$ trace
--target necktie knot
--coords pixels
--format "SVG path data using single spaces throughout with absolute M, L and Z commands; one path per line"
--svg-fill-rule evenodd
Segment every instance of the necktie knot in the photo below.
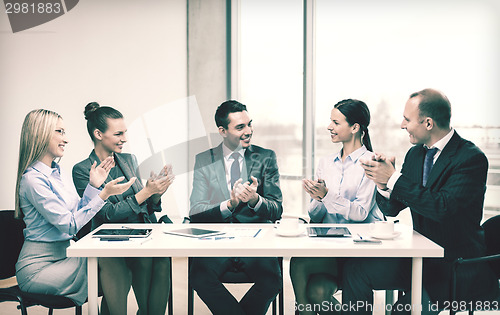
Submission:
M 233 152 L 231 155 L 231 156 L 235 161 L 239 161 L 240 154 L 236 152 Z
M 425 186 L 427 182 L 428 177 L 433 165 L 433 159 L 438 150 L 438 148 L 430 148 L 432 149 L 427 149 L 424 162 L 423 175 L 423 185 Z
M 426 158 L 429 157 L 429 158 L 433 158 L 436 153 L 437 153 L 438 149 L 439 148 L 434 147 L 434 148 L 427 149 L 426 154 Z

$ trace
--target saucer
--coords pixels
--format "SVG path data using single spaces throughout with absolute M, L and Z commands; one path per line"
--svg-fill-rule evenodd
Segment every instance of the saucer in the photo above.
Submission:
M 401 231 L 395 231 L 391 234 L 378 235 L 372 234 L 371 233 L 371 237 L 378 239 L 391 239 L 395 238 L 401 234 Z
M 280 236 L 288 237 L 292 237 L 299 236 L 305 233 L 306 229 L 305 227 L 300 227 L 299 229 L 295 230 L 285 230 L 277 228 L 275 229 L 275 233 Z

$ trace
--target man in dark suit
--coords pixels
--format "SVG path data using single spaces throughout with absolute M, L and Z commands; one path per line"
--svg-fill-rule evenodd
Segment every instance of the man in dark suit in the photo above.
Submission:
M 279 173 L 274 151 L 251 145 L 251 140 L 253 132 L 252 123 L 245 105 L 231 99 L 221 104 L 216 111 L 215 120 L 223 140 L 220 145 L 201 153 L 196 156 L 190 212 L 190 218 L 192 223 L 260 223 L 273 222 L 280 218 L 282 213 L 282 196 L 279 184 Z M 270 304 L 282 287 L 281 273 L 277 258 L 193 258 L 190 273 L 190 280 L 194 289 L 214 314 L 265 314 Z M 229 270 L 244 272 L 254 283 L 239 303 L 223 285 L 220 280 L 222 275 Z
M 437 90 L 425 89 L 411 95 L 405 106 L 401 128 L 406 130 L 413 146 L 406 155 L 401 173 L 395 171 L 395 157 L 389 158 L 381 154 L 376 154 L 372 160 L 363 162 L 366 175 L 377 184 L 377 202 L 382 212 L 388 216 L 395 216 L 402 210 L 409 206 L 415 230 L 445 248 L 444 259 L 424 259 L 422 314 L 438 313 L 436 309 L 441 309 L 449 303 L 450 293 L 452 263 L 457 257 L 470 258 L 485 254 L 484 234 L 480 224 L 482 217 L 488 162 L 483 152 L 471 142 L 460 137 L 454 129 L 450 127 L 451 106 L 446 96 Z M 372 289 L 397 289 L 408 291 L 410 287 L 411 263 L 409 259 L 387 258 L 374 258 L 372 259 L 352 259 L 345 264 L 343 276 L 343 303 L 346 304 L 373 305 L 373 296 Z M 461 285 L 458 289 L 457 301 L 474 301 L 488 297 L 488 293 L 493 293 L 499 288 L 487 264 L 480 266 L 465 266 L 459 270 L 458 277 Z M 398 303 L 403 311 L 410 304 L 409 291 Z M 354 312 L 345 312 L 358 314 L 371 313 L 368 308 L 362 307 Z

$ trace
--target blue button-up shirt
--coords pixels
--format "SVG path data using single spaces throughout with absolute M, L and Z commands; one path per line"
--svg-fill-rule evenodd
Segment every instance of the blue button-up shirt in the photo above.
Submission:
M 24 232 L 25 239 L 33 241 L 52 242 L 69 240 L 101 209 L 105 202 L 98 196 L 100 190 L 88 185 L 81 199 L 79 197 L 70 178 L 61 170 L 58 164 L 53 161 L 52 168 L 41 162 L 37 161 L 27 168 L 20 181 L 20 207 L 24 215 L 24 221 L 26 225 Z

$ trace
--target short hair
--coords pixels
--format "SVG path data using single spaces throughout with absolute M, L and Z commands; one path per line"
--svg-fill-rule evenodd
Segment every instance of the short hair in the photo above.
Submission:
M 108 128 L 108 124 L 107 119 L 120 119 L 124 116 L 117 110 L 111 107 L 105 106 L 101 106 L 96 102 L 91 102 L 86 105 L 84 112 L 85 119 L 87 120 L 87 130 L 93 142 L 95 142 L 95 138 L 93 133 L 95 129 L 97 129 L 104 133 Z
M 221 126 L 226 129 L 228 128 L 229 122 L 228 116 L 230 113 L 246 111 L 247 110 L 245 105 L 240 103 L 240 102 L 233 100 L 229 100 L 224 102 L 220 105 L 218 107 L 215 114 L 215 120 L 217 127 L 221 127 Z
M 439 128 L 448 128 L 450 124 L 451 114 L 451 105 L 447 97 L 441 92 L 437 90 L 428 88 L 411 94 L 409 99 L 420 96 L 420 102 L 418 106 L 419 112 L 420 117 L 426 116 L 432 118 Z

